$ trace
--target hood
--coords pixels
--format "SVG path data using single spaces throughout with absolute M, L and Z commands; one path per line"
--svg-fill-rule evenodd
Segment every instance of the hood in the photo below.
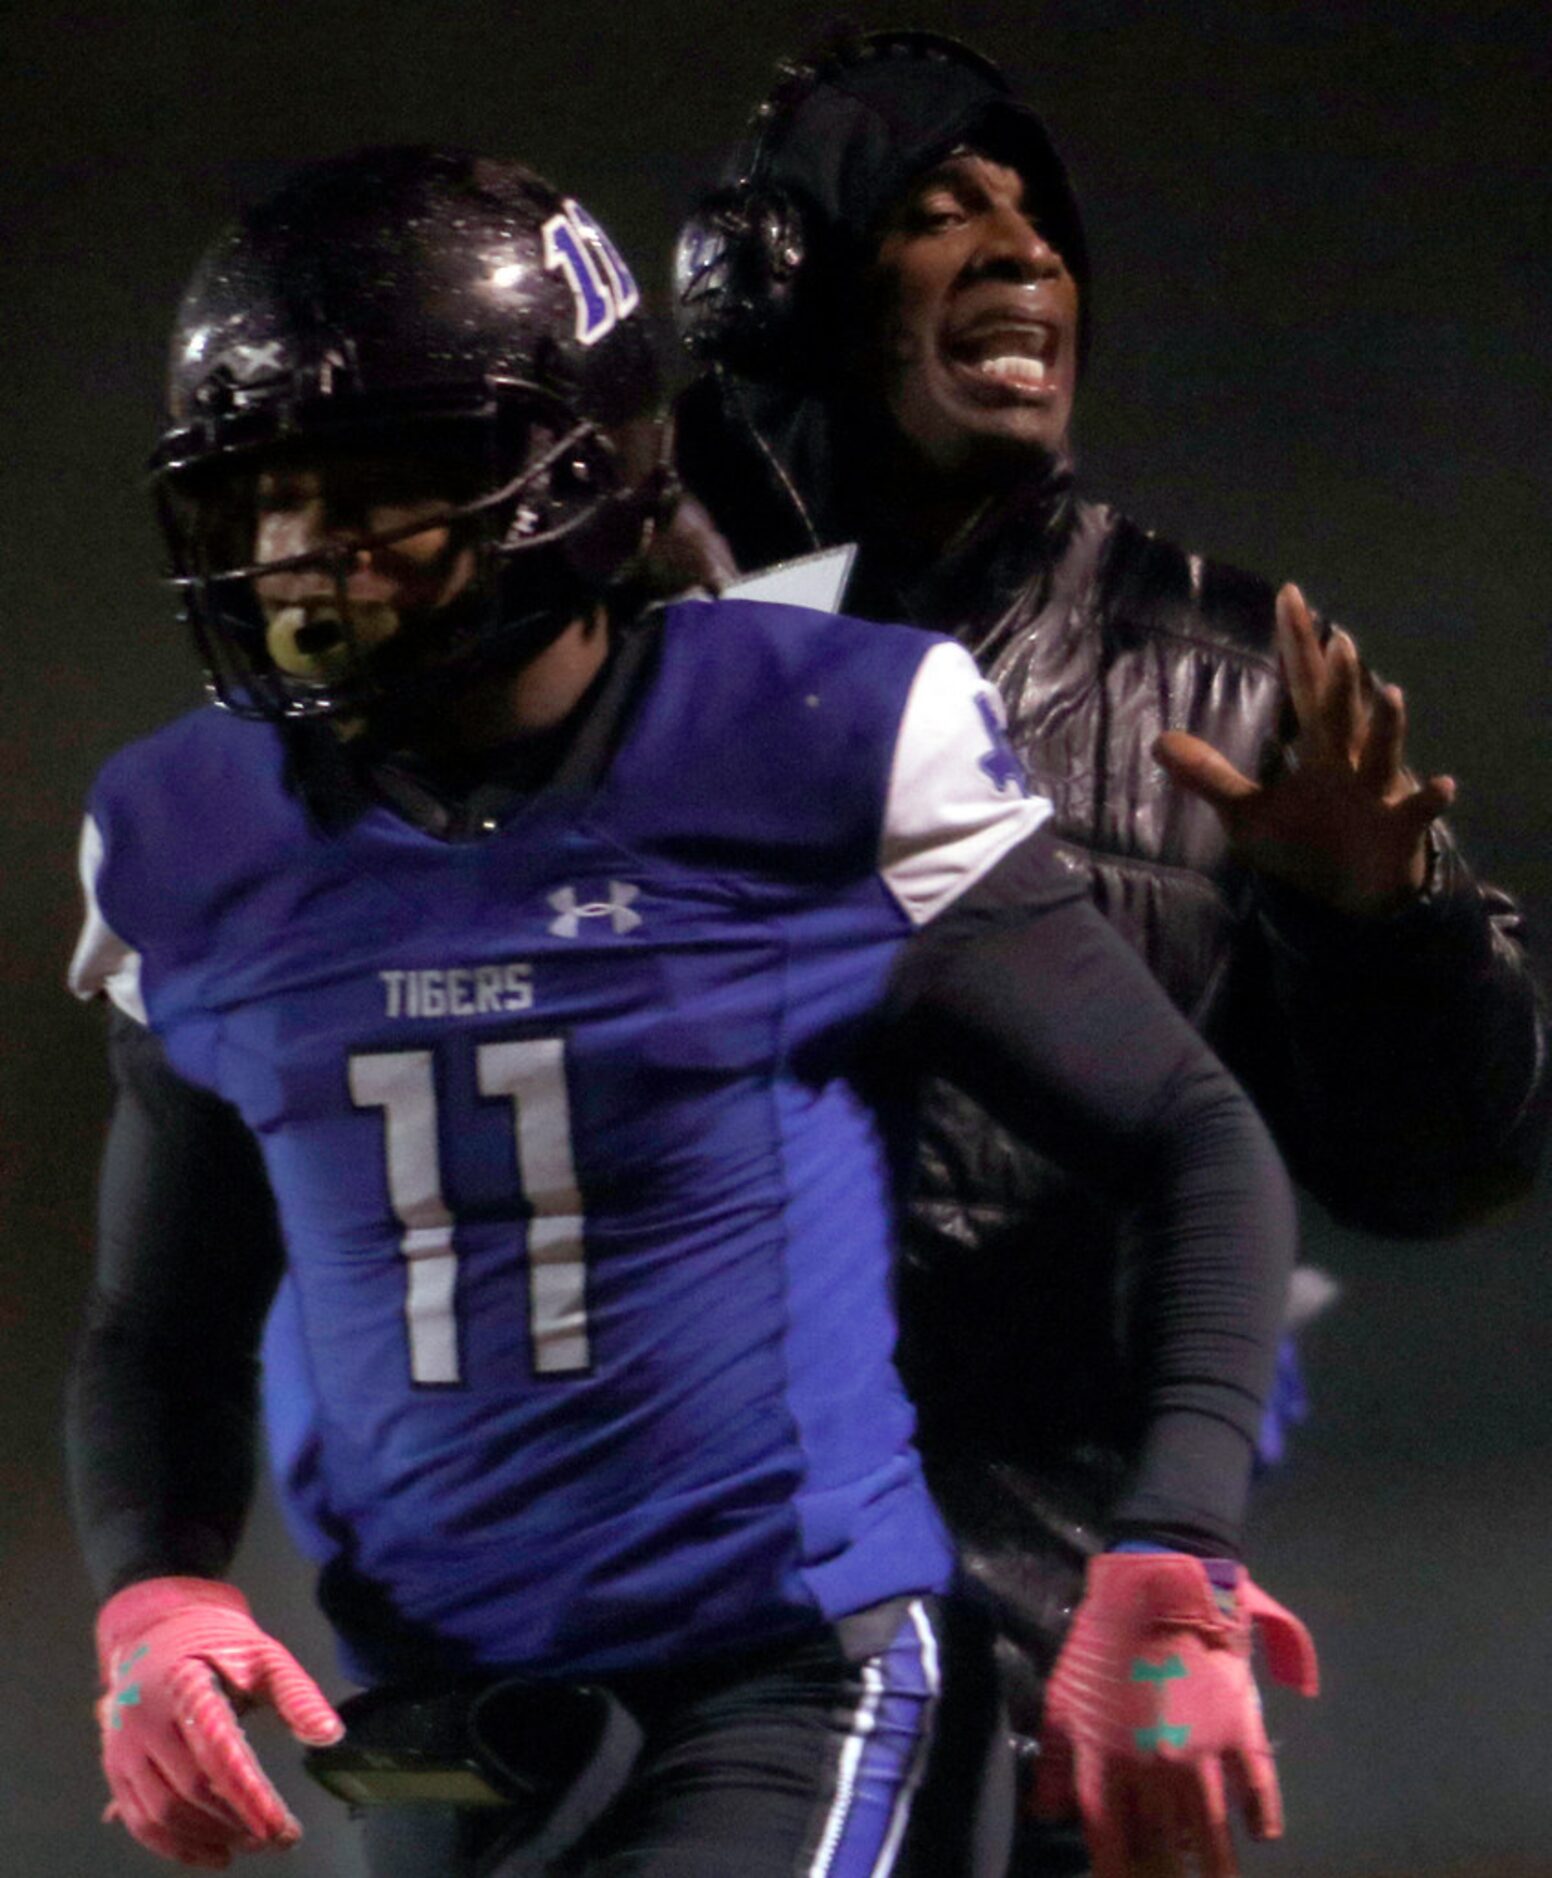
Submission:
M 828 263 L 851 273 L 870 260 L 874 234 L 887 210 L 910 181 L 958 147 L 969 146 L 1019 171 L 1033 199 L 1041 205 L 1048 237 L 1060 251 L 1087 301 L 1089 264 L 1081 216 L 1068 176 L 1039 115 L 1012 97 L 1002 76 L 984 62 L 885 52 L 821 68 L 819 77 L 793 81 L 795 96 L 785 110 L 777 94 L 770 117 L 737 158 L 737 170 L 757 187 L 782 190 L 801 204 L 819 268 Z

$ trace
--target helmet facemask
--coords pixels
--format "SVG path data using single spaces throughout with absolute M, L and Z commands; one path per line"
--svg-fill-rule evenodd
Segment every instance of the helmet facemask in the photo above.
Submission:
M 632 476 L 616 439 L 535 385 L 493 387 L 481 407 L 462 417 L 361 426 L 304 424 L 292 438 L 156 474 L 156 494 L 175 585 L 202 653 L 215 700 L 238 715 L 268 719 L 360 719 L 380 713 L 413 688 L 417 703 L 434 702 L 494 665 L 520 663 L 537 653 L 572 618 L 591 607 L 639 543 L 659 490 L 655 481 Z M 298 553 L 259 557 L 256 546 L 266 487 L 301 471 L 319 473 L 329 488 L 352 491 L 361 513 L 413 499 L 413 517 L 371 532 L 348 512 L 329 538 Z M 434 602 L 399 607 L 349 593 L 350 575 L 362 558 L 383 557 L 438 530 L 447 537 L 428 575 L 467 563 L 455 589 Z

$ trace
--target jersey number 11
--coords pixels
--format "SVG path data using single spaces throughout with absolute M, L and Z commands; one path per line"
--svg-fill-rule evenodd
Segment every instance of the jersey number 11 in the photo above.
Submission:
M 555 1037 L 484 1043 L 475 1050 L 479 1094 L 511 1103 L 519 1184 L 531 1210 L 527 1225 L 530 1346 L 535 1373 L 556 1375 L 589 1368 L 583 1217 L 573 1163 L 563 1041 Z M 400 1251 L 407 1264 L 406 1317 L 412 1378 L 417 1384 L 446 1385 L 461 1382 L 456 1296 L 458 1255 L 454 1243 L 455 1220 L 443 1196 L 438 1145 L 436 1084 L 432 1051 L 424 1049 L 356 1054 L 349 1059 L 349 1089 L 354 1106 L 383 1110 L 388 1194 L 400 1231 Z

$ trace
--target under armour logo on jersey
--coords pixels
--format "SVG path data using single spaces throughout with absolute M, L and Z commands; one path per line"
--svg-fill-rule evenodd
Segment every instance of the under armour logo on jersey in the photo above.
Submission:
M 1021 794 L 1028 794 L 1023 769 L 1009 742 L 999 709 L 990 694 L 982 692 L 977 694 L 975 702 L 992 745 L 991 751 L 979 759 L 979 765 L 1000 793 L 1010 784 Z
M 642 924 L 642 916 L 631 908 L 640 890 L 632 883 L 609 881 L 609 899 L 579 903 L 575 889 L 567 884 L 548 895 L 548 902 L 558 915 L 547 927 L 552 935 L 574 939 L 579 934 L 581 922 L 586 919 L 608 918 L 616 935 L 629 932 Z

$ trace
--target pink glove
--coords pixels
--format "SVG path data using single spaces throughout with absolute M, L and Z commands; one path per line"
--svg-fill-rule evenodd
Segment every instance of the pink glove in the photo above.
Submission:
M 1048 1685 L 1034 1800 L 1036 1812 L 1051 1819 L 1081 1814 L 1096 1878 L 1127 1878 L 1132 1872 L 1183 1874 L 1193 1853 L 1205 1878 L 1235 1878 L 1238 1871 L 1228 1825 L 1224 1773 L 1256 1839 L 1282 1835 L 1281 1800 L 1250 1661 L 1253 1626 L 1260 1629 L 1275 1680 L 1313 1696 L 1319 1687 L 1314 1646 L 1302 1623 L 1253 1584 L 1241 1567 L 1234 1591 L 1216 1591 L 1201 1561 L 1180 1553 L 1107 1553 L 1089 1561 L 1086 1592 Z
M 243 1594 L 230 1584 L 201 1578 L 165 1577 L 132 1584 L 106 1601 L 95 1628 L 104 1692 L 97 1705 L 105 1773 L 113 1796 L 103 1818 L 119 1820 L 148 1849 L 187 1864 L 224 1870 L 234 1851 L 290 1846 L 300 1839 L 301 1827 L 262 1771 L 238 1723 L 228 1693 L 241 1699 L 239 1707 L 269 1701 L 298 1738 L 312 1746 L 338 1741 L 344 1728 L 323 1694 L 287 1651 L 255 1626 Z

